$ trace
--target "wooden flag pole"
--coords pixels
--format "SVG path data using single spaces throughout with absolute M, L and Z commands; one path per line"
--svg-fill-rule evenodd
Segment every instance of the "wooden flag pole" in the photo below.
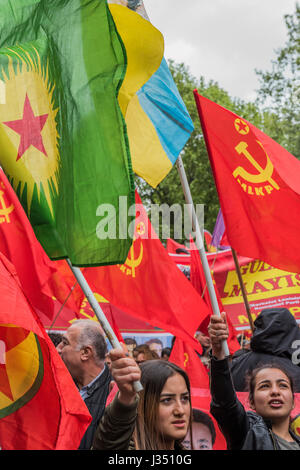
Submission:
M 105 315 L 102 309 L 96 299 L 92 291 L 83 274 L 79 268 L 72 265 L 71 260 L 67 259 L 68 264 L 84 293 L 94 312 L 108 339 L 113 347 L 119 349 L 123 350 L 121 345 Z M 143 390 L 142 384 L 138 380 L 132 384 L 136 392 Z
M 250 327 L 253 334 L 255 328 L 254 326 L 253 319 L 251 315 L 251 311 L 246 292 L 240 269 L 236 252 L 232 247 L 231 249 L 232 253 L 238 278 L 243 298 L 248 318 Z
M 196 233 L 196 238 L 195 243 L 200 255 L 201 260 L 209 294 L 212 307 L 213 311 L 215 315 L 221 316 L 213 282 L 210 270 L 205 251 L 202 237 L 198 220 L 196 214 L 192 198 L 183 163 L 181 156 L 179 155 L 176 163 L 182 186 L 186 202 L 187 203 L 194 232 Z M 226 339 L 222 345 L 225 356 L 230 356 L 228 345 Z

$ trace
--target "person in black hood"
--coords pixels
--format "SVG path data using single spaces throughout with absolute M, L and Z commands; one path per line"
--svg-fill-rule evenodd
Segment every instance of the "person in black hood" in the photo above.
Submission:
M 246 375 L 259 365 L 276 363 L 281 364 L 292 377 L 294 382 L 295 392 L 300 392 L 300 364 L 293 363 L 292 357 L 300 343 L 300 330 L 296 321 L 288 309 L 284 308 L 269 308 L 261 311 L 260 315 L 256 319 L 254 323 L 255 328 L 251 339 L 249 351 L 237 357 L 233 357 L 231 364 L 231 373 L 234 386 L 236 391 L 245 391 L 247 387 L 246 380 Z M 298 345 L 295 341 L 299 341 Z

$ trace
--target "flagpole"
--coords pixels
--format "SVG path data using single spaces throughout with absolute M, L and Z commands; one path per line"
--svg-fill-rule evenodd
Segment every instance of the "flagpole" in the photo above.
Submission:
M 232 253 L 238 278 L 241 289 L 242 294 L 246 310 L 248 317 L 249 322 L 252 333 L 254 332 L 254 325 L 253 320 L 251 315 L 251 311 L 246 292 L 240 269 L 236 252 L 232 247 L 231 249 Z
M 50 332 L 59 316 L 65 305 L 73 291 L 77 283 L 77 280 L 72 287 L 66 298 L 60 308 L 53 321 L 52 322 L 48 331 Z
M 212 307 L 212 309 L 215 315 L 221 316 L 213 282 L 210 270 L 205 251 L 202 237 L 198 220 L 196 214 L 191 193 L 183 163 L 181 156 L 179 155 L 176 164 L 181 182 L 186 202 L 188 206 L 189 211 L 192 223 L 193 229 L 196 233 L 196 238 L 195 243 L 200 255 L 201 260 L 209 294 Z M 225 356 L 230 356 L 228 345 L 226 340 L 224 340 L 222 345 Z
M 122 349 L 122 347 L 103 311 L 96 299 L 80 268 L 73 266 L 70 260 L 66 259 L 68 264 L 84 293 L 94 312 L 108 339 L 113 347 L 113 348 Z M 134 381 L 133 385 L 136 392 L 143 390 L 142 384 L 138 381 Z

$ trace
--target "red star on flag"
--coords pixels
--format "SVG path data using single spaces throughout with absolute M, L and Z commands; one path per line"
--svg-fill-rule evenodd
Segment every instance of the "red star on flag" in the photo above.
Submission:
M 26 94 L 23 112 L 23 118 L 15 121 L 4 122 L 4 124 L 11 128 L 21 136 L 18 152 L 17 161 L 21 158 L 28 148 L 32 145 L 40 151 L 47 157 L 47 154 L 43 144 L 43 140 L 41 134 L 41 132 L 47 120 L 48 114 L 37 116 L 34 115 L 28 96 Z
M 246 134 L 249 130 L 249 128 L 247 124 L 240 119 L 236 121 L 238 127 L 240 132 L 244 132 Z

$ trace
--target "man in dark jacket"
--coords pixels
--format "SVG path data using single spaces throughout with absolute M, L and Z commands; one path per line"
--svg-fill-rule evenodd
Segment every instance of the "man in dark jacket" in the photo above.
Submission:
M 79 450 L 90 449 L 93 441 L 94 435 L 105 409 L 106 402 L 110 389 L 111 375 L 105 360 L 107 349 L 104 333 L 99 323 L 91 320 L 77 320 L 68 329 L 64 335 L 61 343 L 57 346 L 57 350 L 61 356 L 79 390 L 79 392 L 85 403 L 92 417 L 92 421 L 85 433 L 80 444 Z
M 288 309 L 284 308 L 270 308 L 262 310 L 260 314 L 256 319 L 254 323 L 255 329 L 250 344 L 250 350 L 232 360 L 231 367 L 231 373 L 234 385 L 236 391 L 245 391 L 246 387 L 246 383 L 245 378 L 248 371 L 251 371 L 259 365 L 268 364 L 275 362 L 284 366 L 285 370 L 294 378 L 295 392 L 300 392 L 300 364 L 293 363 L 293 355 L 300 344 L 300 330 L 294 318 Z

